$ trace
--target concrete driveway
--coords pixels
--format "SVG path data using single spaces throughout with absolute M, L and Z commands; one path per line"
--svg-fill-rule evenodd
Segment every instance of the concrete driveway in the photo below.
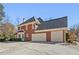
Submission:
M 44 43 L 32 42 L 9 42 L 1 43 L 0 41 L 0 55 L 74 55 L 72 54 L 76 55 L 74 54 L 78 55 L 79 53 L 79 44 L 75 46 L 76 45 L 65 45 L 62 43 L 52 44 L 48 43 Z

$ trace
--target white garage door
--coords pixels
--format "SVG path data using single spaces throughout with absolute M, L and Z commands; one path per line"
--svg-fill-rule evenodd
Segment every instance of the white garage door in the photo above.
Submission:
M 63 42 L 63 31 L 55 31 L 51 32 L 51 41 L 54 42 Z
M 32 34 L 32 41 L 46 41 L 46 33 L 38 33 L 36 34 Z

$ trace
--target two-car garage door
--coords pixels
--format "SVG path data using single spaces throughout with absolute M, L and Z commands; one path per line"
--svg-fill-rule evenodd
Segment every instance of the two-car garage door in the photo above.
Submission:
M 63 42 L 63 31 L 52 31 L 51 33 L 51 37 L 50 35 L 51 39 L 48 39 L 52 42 Z M 47 39 L 46 34 L 47 33 L 35 33 L 37 34 L 32 34 L 32 41 L 46 41 L 46 37 Z
M 35 33 L 37 34 L 32 34 L 32 41 L 46 41 L 46 33 Z
M 63 36 L 63 31 L 54 31 L 52 32 L 51 33 L 51 41 L 54 42 L 63 42 L 63 38 L 64 34 Z

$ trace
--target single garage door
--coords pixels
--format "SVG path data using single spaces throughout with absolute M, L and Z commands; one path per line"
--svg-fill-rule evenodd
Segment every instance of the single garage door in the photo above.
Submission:
M 32 34 L 32 41 L 46 41 L 46 33 L 35 33 L 37 34 Z
M 51 41 L 54 42 L 63 42 L 63 31 L 55 31 L 51 32 Z

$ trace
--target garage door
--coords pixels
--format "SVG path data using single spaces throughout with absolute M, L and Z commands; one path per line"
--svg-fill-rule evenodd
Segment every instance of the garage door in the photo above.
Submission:
M 54 42 L 63 42 L 63 31 L 55 31 L 51 32 L 51 41 Z
M 36 34 L 32 34 L 32 41 L 46 41 L 46 33 L 38 33 Z

